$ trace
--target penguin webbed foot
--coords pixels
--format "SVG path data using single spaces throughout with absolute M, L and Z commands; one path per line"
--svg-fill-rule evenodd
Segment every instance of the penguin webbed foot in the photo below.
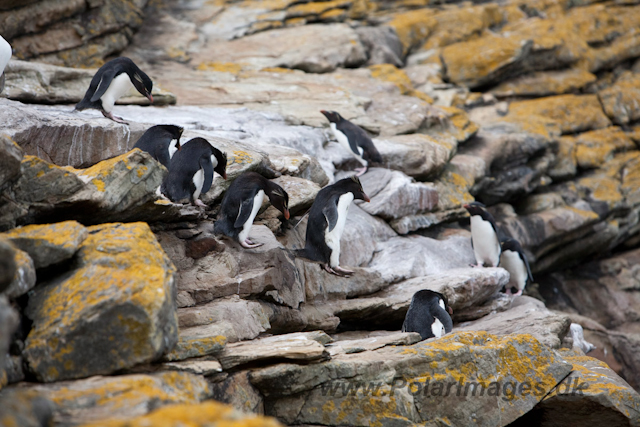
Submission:
M 338 266 L 334 268 L 333 268 L 328 264 L 324 264 L 324 269 L 328 272 L 335 275 L 342 277 L 347 277 L 354 273 L 354 271 L 350 270 L 344 269 Z
M 103 110 L 102 113 L 105 117 L 110 119 L 118 123 L 129 125 L 129 123 L 125 121 L 124 121 L 122 117 L 115 116 L 111 113 L 109 112 L 108 114 L 107 112 Z
M 242 246 L 245 248 L 250 249 L 259 247 L 263 245 L 263 243 L 255 243 L 250 240 L 248 238 L 241 242 L 240 241 L 241 246 Z
M 194 202 L 195 205 L 200 207 L 207 208 L 207 205 L 200 200 L 201 199 L 196 199 Z
M 368 169 L 368 168 L 366 167 L 362 168 L 357 168 L 353 170 L 357 172 L 355 176 L 358 177 L 359 177 L 366 173 Z

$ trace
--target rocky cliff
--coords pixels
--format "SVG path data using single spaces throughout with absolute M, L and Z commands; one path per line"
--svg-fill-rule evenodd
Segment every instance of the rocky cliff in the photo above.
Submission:
M 0 1 L 0 32 L 15 47 L 0 108 L 0 383 L 0 422 L 7 425 L 207 425 L 220 424 L 360 426 L 377 425 L 640 425 L 639 316 L 640 164 L 639 7 L 633 2 L 520 1 L 436 4 L 425 1 L 142 1 Z M 335 110 L 370 133 L 383 158 L 383 167 L 371 168 L 361 179 L 371 202 L 352 205 L 341 243 L 341 264 L 356 269 L 351 278 L 331 276 L 316 265 L 292 259 L 284 248 L 301 248 L 307 223 L 304 215 L 321 187 L 349 174 L 355 161 L 333 138 L 322 110 Z M 184 126 L 184 141 L 200 135 L 228 154 L 227 181 L 217 177 L 211 190 L 202 197 L 208 209 L 171 204 L 155 194 L 167 171 L 147 154 L 131 148 L 149 125 L 165 123 Z M 265 202 L 250 236 L 265 245 L 250 251 L 212 234 L 219 203 L 231 180 L 249 170 L 274 179 L 289 193 L 290 221 Z M 461 207 L 474 199 L 488 204 L 502 235 L 519 239 L 528 255 L 536 281 L 515 299 L 500 292 L 509 275 L 503 268 L 474 268 L 467 212 Z M 94 72 L 79 67 L 95 67 L 117 52 L 130 57 L 154 79 L 154 107 L 139 96 L 124 97 L 114 111 L 131 125 L 115 124 L 94 111 L 72 112 Z M 417 334 L 399 332 L 413 293 L 425 287 L 445 294 L 454 311 L 454 331 L 442 338 L 421 341 Z M 571 323 L 580 324 L 596 349 L 585 355 L 569 332 Z M 277 418 L 247 417 L 248 412 Z

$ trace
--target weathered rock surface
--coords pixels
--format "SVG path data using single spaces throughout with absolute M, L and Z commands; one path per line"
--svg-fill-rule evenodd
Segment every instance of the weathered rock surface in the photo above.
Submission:
M 4 425 L 10 425 L 30 427 L 45 427 L 51 424 L 53 416 L 53 410 L 54 404 L 40 394 L 32 390 L 18 389 L 5 389 L 0 394 L 0 419 Z
M 27 314 L 35 323 L 26 341 L 25 356 L 30 370 L 39 380 L 48 382 L 100 374 L 106 374 L 144 362 L 155 360 L 174 346 L 177 340 L 177 318 L 175 312 L 175 300 L 174 268 L 145 223 L 95 225 L 88 229 L 89 235 L 79 248 L 75 269 L 37 289 L 30 298 Z
M 455 152 L 457 144 L 450 141 L 440 140 L 421 134 L 413 134 L 409 135 L 402 135 L 386 138 L 378 138 L 374 140 L 374 144 L 382 156 L 385 167 L 400 171 L 419 180 L 425 179 L 433 176 L 443 169 L 445 165 L 451 158 Z
M 565 360 L 573 365 L 573 371 L 547 396 L 530 412 L 517 421 L 514 426 L 534 424 L 544 426 L 550 425 L 567 426 L 585 422 L 589 423 L 598 422 L 632 426 L 640 424 L 640 395 L 619 377 L 604 363 L 596 359 L 582 355 L 578 352 L 565 351 L 561 353 Z M 583 412 L 586 404 L 589 408 L 588 413 Z
M 209 401 L 199 404 L 183 404 L 173 405 L 159 409 L 147 415 L 125 420 L 110 420 L 97 423 L 85 424 L 86 427 L 96 427 L 100 426 L 119 427 L 139 427 L 162 424 L 171 427 L 179 427 L 187 423 L 192 426 L 203 427 L 213 425 L 218 425 L 244 423 L 255 426 L 268 427 L 277 427 L 283 425 L 273 419 L 266 417 L 251 416 L 233 409 L 231 407 L 215 402 Z
M 35 268 L 43 268 L 64 261 L 73 257 L 88 234 L 87 229 L 76 221 L 66 221 L 61 223 L 46 225 L 34 225 L 17 228 L 3 234 L 18 248 L 27 253 L 32 260 Z
M 484 425 L 507 424 L 528 411 L 571 370 L 571 365 L 565 363 L 529 335 L 513 335 L 501 338 L 485 333 L 472 334 L 459 332 L 438 340 L 429 340 L 408 346 L 387 346 L 376 350 L 353 354 L 341 354 L 326 362 L 308 365 L 285 364 L 254 370 L 250 375 L 251 383 L 266 396 L 265 412 L 289 424 L 312 424 L 335 425 L 342 423 L 365 426 L 375 422 L 423 423 L 445 417 L 454 423 L 462 423 L 475 412 L 476 420 Z M 465 387 L 492 388 L 487 377 L 500 384 L 511 382 L 529 382 L 540 389 L 524 393 L 513 390 L 471 395 L 463 392 Z M 505 350 L 520 355 L 521 360 L 501 356 Z M 461 395 L 455 395 L 455 385 L 461 388 Z M 480 356 L 486 363 L 475 363 Z M 468 365 L 475 366 L 471 371 L 463 367 Z M 326 407 L 325 411 L 318 411 L 317 407 Z M 370 383 L 375 386 L 369 390 Z
M 35 286 L 36 282 L 36 270 L 32 258 L 25 252 L 16 249 L 14 258 L 16 269 L 13 280 L 7 289 L 3 293 L 9 298 L 16 298 L 25 294 Z
M 186 403 L 192 404 L 200 402 L 209 397 L 211 392 L 207 381 L 200 376 L 184 372 L 169 371 L 148 375 L 126 375 L 110 377 L 97 376 L 77 381 L 63 381 L 45 385 L 33 385 L 13 389 L 19 392 L 26 390 L 36 393 L 53 403 L 53 420 L 56 425 L 76 425 L 93 422 L 103 422 L 107 420 L 123 420 L 138 416 L 145 415 L 160 406 L 169 404 Z

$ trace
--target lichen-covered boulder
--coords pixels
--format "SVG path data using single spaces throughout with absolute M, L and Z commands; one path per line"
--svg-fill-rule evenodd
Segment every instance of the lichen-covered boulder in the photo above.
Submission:
M 6 237 L 0 235 L 0 293 L 11 285 L 14 280 L 17 269 L 15 261 L 16 252 L 14 247 Z
M 195 404 L 209 397 L 211 393 L 208 383 L 203 377 L 186 372 L 166 371 L 153 374 L 139 374 L 104 377 L 98 376 L 76 381 L 65 381 L 42 385 L 29 386 L 28 391 L 37 393 L 53 403 L 54 422 L 58 425 L 76 425 L 91 422 L 102 422 L 107 419 L 122 420 L 144 415 L 161 406 L 180 403 Z
M 245 425 L 255 427 L 279 427 L 283 425 L 272 418 L 244 414 L 227 405 L 212 401 L 199 404 L 186 404 L 174 405 L 159 409 L 148 415 L 126 420 L 108 420 L 93 424 L 86 424 L 82 427 L 141 427 L 161 425 L 167 427 L 181 427 L 186 425 L 194 427 L 235 426 Z
M 45 267 L 65 261 L 75 255 L 83 241 L 85 240 L 88 234 L 87 229 L 76 221 L 65 221 L 60 223 L 40 225 L 31 225 L 14 229 L 4 234 L 16 247 L 25 252 L 30 256 L 36 269 Z
M 10 181 L 18 176 L 20 172 L 20 165 L 23 155 L 21 148 L 12 140 L 3 134 L 4 135 L 0 135 L 0 189 L 2 189 L 8 181 Z
M 12 388 L 14 389 L 6 389 L 0 392 L 0 424 L 4 426 L 37 427 L 46 427 L 51 425 L 53 406 L 52 402 L 37 391 L 28 389 Z
M 36 272 L 33 260 L 31 258 L 26 252 L 19 250 L 15 250 L 15 255 L 14 260 L 17 268 L 13 280 L 8 288 L 4 292 L 5 295 L 10 298 L 16 298 L 25 294 L 35 286 L 36 282 Z
M 53 280 L 45 286 L 37 288 L 30 298 L 26 313 L 34 322 L 26 341 L 25 356 L 31 371 L 39 380 L 47 382 L 105 374 L 154 360 L 173 347 L 177 340 L 177 317 L 175 311 L 174 267 L 145 223 L 120 224 L 116 222 L 88 228 L 89 235 L 80 247 L 74 270 Z
M 265 397 L 265 412 L 288 424 L 306 424 L 367 426 L 377 424 L 407 425 L 445 419 L 452 425 L 466 425 L 471 419 L 475 424 L 485 426 L 506 425 L 530 410 L 571 371 L 571 366 L 530 335 L 512 335 L 500 337 L 483 332 L 467 333 L 458 332 L 439 339 L 427 340 L 411 345 L 386 346 L 375 350 L 349 354 L 337 354 L 329 361 L 305 365 L 286 363 L 254 370 L 248 375 L 251 382 Z
M 8 351 L 13 337 L 13 333 L 19 324 L 19 315 L 11 306 L 8 300 L 4 295 L 0 295 L 0 389 L 5 386 L 8 380 L 5 370 L 5 360 L 8 355 Z

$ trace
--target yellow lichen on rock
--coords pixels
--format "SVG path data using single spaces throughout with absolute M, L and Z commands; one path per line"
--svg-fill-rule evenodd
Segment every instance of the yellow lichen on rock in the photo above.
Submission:
M 396 85 L 399 89 L 401 94 L 412 96 L 416 97 L 431 104 L 433 103 L 433 99 L 423 92 L 414 89 L 410 79 L 404 71 L 391 64 L 377 64 L 369 67 L 371 71 L 371 76 L 379 80 L 390 82 Z
M 437 21 L 434 16 L 436 14 L 430 9 L 421 9 L 395 15 L 387 24 L 394 28 L 403 46 L 405 56 L 413 47 L 417 46 L 425 40 L 429 35 L 433 28 L 437 26 Z
M 82 427 L 146 427 L 150 426 L 159 427 L 213 427 L 218 426 L 223 427 L 279 427 L 283 425 L 278 422 L 274 418 L 244 414 L 227 405 L 212 401 L 196 405 L 192 404 L 172 405 L 157 410 L 148 415 L 126 420 L 110 420 L 92 424 L 86 424 Z
M 77 269 L 56 280 L 48 286 L 37 290 L 30 301 L 28 311 L 35 324 L 26 341 L 25 355 L 37 377 L 45 382 L 107 373 L 157 358 L 177 341 L 177 320 L 173 295 L 175 269 L 145 223 L 107 224 L 88 228 L 89 235 L 79 248 Z M 86 329 L 92 333 L 80 333 Z

